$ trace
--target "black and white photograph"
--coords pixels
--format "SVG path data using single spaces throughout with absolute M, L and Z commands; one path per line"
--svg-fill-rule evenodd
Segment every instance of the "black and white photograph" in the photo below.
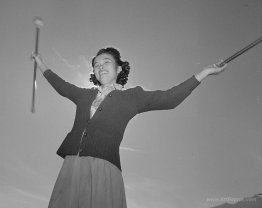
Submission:
M 262 208 L 262 0 L 0 0 L 0 208 Z

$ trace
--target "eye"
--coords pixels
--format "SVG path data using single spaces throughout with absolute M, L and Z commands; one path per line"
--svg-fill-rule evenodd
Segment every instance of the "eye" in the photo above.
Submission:
M 94 65 L 94 69 L 97 70 L 99 68 L 99 64 L 95 64 L 97 65 Z

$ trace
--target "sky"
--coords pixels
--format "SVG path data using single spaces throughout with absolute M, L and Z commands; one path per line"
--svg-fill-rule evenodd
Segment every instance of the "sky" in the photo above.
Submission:
M 131 68 L 129 79 L 126 88 L 141 86 L 146 90 L 168 89 L 198 73 L 206 66 L 228 57 L 262 35 L 262 0 L 256 0 L 77 0 L 0 0 L 0 7 L 0 187 L 0 208 L 43 208 L 47 206 L 54 184 L 63 161 L 55 152 L 58 148 L 66 135 L 71 129 L 74 120 L 75 104 L 57 94 L 38 70 L 37 75 L 36 113 L 30 113 L 32 95 L 33 75 L 33 64 L 30 60 L 30 54 L 34 49 L 35 33 L 34 16 L 40 16 L 45 24 L 40 31 L 39 50 L 46 64 L 65 80 L 80 87 L 92 87 L 89 78 L 92 71 L 90 60 L 101 47 L 112 46 L 119 49 L 123 60 L 129 61 Z M 128 208 L 186 208 L 190 207 L 207 208 L 227 202 L 231 203 L 230 199 L 249 197 L 262 192 L 262 59 L 262 43 L 228 64 L 226 71 L 216 76 L 210 76 L 203 80 L 185 101 L 173 110 L 148 112 L 134 117 L 128 124 L 120 150 L 122 170 L 126 191 Z

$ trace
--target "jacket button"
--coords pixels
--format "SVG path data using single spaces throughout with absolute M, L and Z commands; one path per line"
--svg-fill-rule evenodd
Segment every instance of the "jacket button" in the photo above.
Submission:
M 112 94 L 109 94 L 109 97 L 112 97 Z
M 102 111 L 102 109 L 103 108 L 99 107 L 99 111 Z

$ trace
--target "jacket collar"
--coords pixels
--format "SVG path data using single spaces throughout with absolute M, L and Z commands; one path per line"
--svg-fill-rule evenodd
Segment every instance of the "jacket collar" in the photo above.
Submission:
M 100 86 L 97 88 L 100 93 L 111 92 L 109 91 L 116 90 L 123 90 L 124 87 L 121 85 L 116 83 L 112 83 L 114 84 L 101 88 L 103 87 Z

